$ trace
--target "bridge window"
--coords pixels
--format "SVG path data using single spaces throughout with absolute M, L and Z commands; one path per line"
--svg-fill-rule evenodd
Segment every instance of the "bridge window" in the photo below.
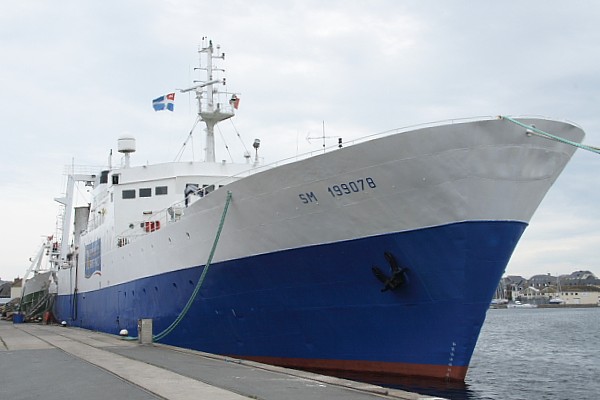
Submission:
M 103 171 L 101 171 L 100 182 L 100 184 L 106 184 L 108 181 L 108 177 L 109 171 L 107 170 Z
M 215 190 L 215 185 L 202 185 L 202 187 L 204 194 L 208 194 Z

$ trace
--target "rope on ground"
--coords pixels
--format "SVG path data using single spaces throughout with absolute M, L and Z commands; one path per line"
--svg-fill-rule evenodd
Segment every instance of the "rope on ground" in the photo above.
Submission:
M 541 130 L 532 125 L 528 125 L 521 122 L 505 115 L 500 117 L 518 125 L 528 130 L 528 132 L 535 133 L 544 137 L 579 148 L 598 154 L 600 154 L 600 148 L 586 145 L 563 138 L 549 133 Z

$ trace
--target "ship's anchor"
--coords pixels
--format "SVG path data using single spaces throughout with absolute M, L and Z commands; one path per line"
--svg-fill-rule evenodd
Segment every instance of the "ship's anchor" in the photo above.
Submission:
M 391 272 L 391 276 L 388 276 L 384 273 L 376 266 L 372 267 L 373 274 L 381 281 L 384 285 L 383 289 L 381 289 L 382 293 L 388 290 L 393 290 L 397 289 L 401 286 L 406 283 L 407 279 L 405 273 L 409 269 L 399 267 L 399 266 L 394 256 L 389 252 L 385 252 L 384 255 L 390 266 Z

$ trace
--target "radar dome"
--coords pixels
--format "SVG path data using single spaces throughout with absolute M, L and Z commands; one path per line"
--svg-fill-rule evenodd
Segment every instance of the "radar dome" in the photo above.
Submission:
M 118 152 L 126 154 L 135 152 L 136 150 L 136 143 L 135 138 L 131 135 L 122 135 L 118 140 Z

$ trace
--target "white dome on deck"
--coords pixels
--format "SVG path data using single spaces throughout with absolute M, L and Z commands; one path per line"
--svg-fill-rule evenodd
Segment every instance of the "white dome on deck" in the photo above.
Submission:
M 135 138 L 131 135 L 122 135 L 118 140 L 118 152 L 126 154 L 135 152 L 136 150 L 136 143 Z

